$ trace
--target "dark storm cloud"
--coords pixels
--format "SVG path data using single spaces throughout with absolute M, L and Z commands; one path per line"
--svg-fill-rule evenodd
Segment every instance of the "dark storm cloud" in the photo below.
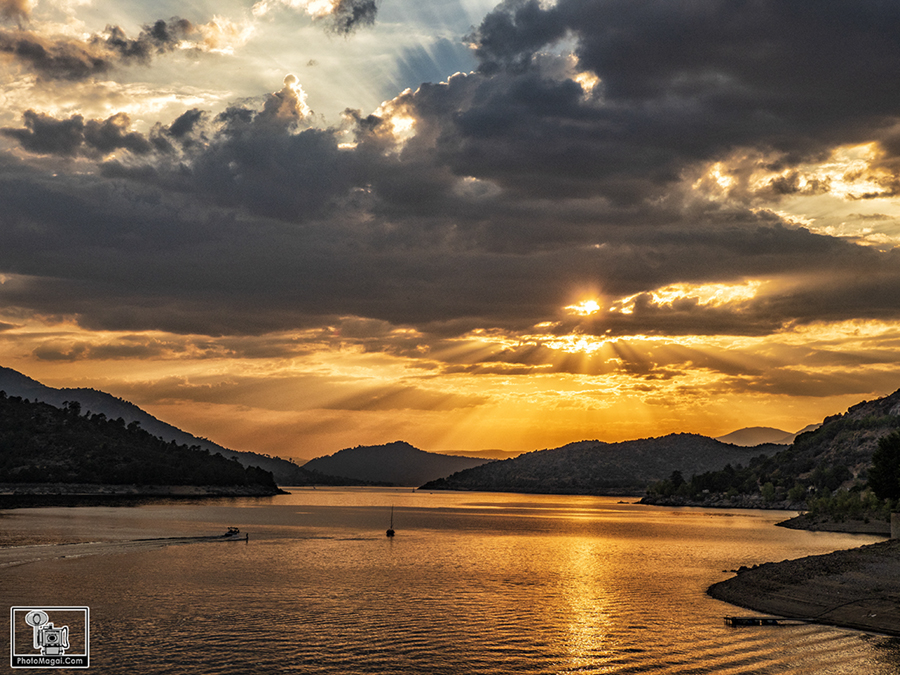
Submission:
M 685 302 L 663 307 L 637 301 L 632 315 L 605 314 L 597 323 L 574 319 L 557 330 L 616 335 L 640 333 L 687 334 L 717 333 L 762 335 L 792 321 L 889 316 L 900 288 L 897 258 L 798 230 L 761 226 L 753 231 L 711 236 L 704 247 L 701 237 L 673 233 L 649 245 L 628 241 L 597 249 L 563 249 L 525 254 L 466 250 L 422 236 L 419 240 L 350 218 L 298 225 L 291 221 L 235 216 L 133 184 L 98 184 L 88 176 L 74 182 L 63 178 L 30 180 L 20 171 L 0 173 L 4 226 L 0 232 L 0 270 L 25 277 L 23 283 L 0 285 L 0 297 L 6 307 L 30 307 L 46 314 L 77 314 L 87 327 L 127 330 L 156 329 L 199 334 L 257 333 L 334 323 L 340 315 L 374 317 L 393 325 L 410 324 L 432 334 L 451 336 L 486 325 L 527 332 L 534 323 L 556 317 L 580 281 L 597 280 L 622 295 L 678 281 L 731 277 L 736 271 L 765 275 L 789 270 L 799 276 L 797 287 L 730 307 L 711 308 Z M 823 268 L 835 279 L 833 287 L 819 287 Z M 270 208 L 275 213 L 291 204 L 284 197 Z M 878 284 L 867 283 L 878 272 Z
M 376 0 L 338 0 L 332 12 L 328 18 L 328 24 L 331 31 L 341 35 L 348 35 L 360 27 L 374 25 L 378 10 Z
M 94 37 L 91 42 L 96 45 L 107 48 L 125 61 L 136 61 L 147 63 L 155 55 L 173 51 L 185 40 L 190 39 L 196 32 L 195 27 L 187 20 L 175 17 L 168 21 L 158 20 L 151 25 L 145 25 L 136 40 L 127 38 L 123 30 L 117 26 L 107 26 L 106 35 Z
M 814 320 L 897 319 L 900 275 L 899 257 L 789 225 L 772 211 L 716 203 L 692 192 L 685 177 L 700 166 L 748 148 L 785 173 L 759 194 L 775 204 L 781 195 L 820 192 L 828 186 L 804 184 L 792 170 L 798 161 L 821 158 L 835 145 L 884 139 L 900 118 L 900 90 L 890 84 L 900 63 L 899 5 L 868 2 L 625 2 L 621 0 L 562 0 L 548 9 L 533 2 L 504 3 L 474 33 L 482 69 L 400 95 L 376 115 L 350 111 L 346 119 L 357 145 L 341 147 L 347 129 L 314 127 L 294 77 L 256 104 L 235 105 L 218 115 L 192 109 L 145 136 L 130 137 L 122 118 L 92 122 L 30 114 L 23 128 L 2 131 L 31 153 L 104 156 L 114 149 L 130 149 L 125 160 L 103 162 L 97 175 L 50 176 L 12 161 L 0 169 L 0 269 L 22 280 L 0 286 L 3 303 L 51 314 L 75 314 L 88 327 L 209 334 L 252 333 L 332 324 L 353 315 L 450 338 L 478 327 L 527 332 L 538 322 L 558 320 L 557 333 L 577 330 L 597 335 L 686 334 L 762 335 Z M 690 295 L 666 304 L 654 301 L 650 291 L 672 284 L 739 283 L 752 279 L 771 279 L 755 298 L 709 306 Z M 630 314 L 604 311 L 589 320 L 566 317 L 561 309 L 582 294 L 615 299 L 638 294 Z M 142 31 L 147 50 L 106 47 L 122 59 L 140 60 L 171 45 L 178 30 Z M 413 121 L 415 134 L 403 144 L 394 135 L 394 121 Z M 544 53 L 553 43 L 574 45 L 576 58 Z M 590 71 L 600 79 L 594 88 L 575 80 L 576 71 Z M 533 366 L 522 353 L 511 359 Z
M 195 108 L 188 111 L 179 116 L 167 129 L 167 133 L 174 138 L 183 139 L 194 135 L 197 131 L 206 116 L 205 112 Z
M 38 154 L 69 156 L 83 155 L 94 157 L 102 157 L 123 148 L 137 154 L 146 154 L 152 150 L 151 143 L 141 134 L 128 131 L 130 120 L 126 114 L 118 113 L 104 120 L 86 120 L 79 114 L 66 119 L 58 119 L 28 109 L 23 115 L 25 128 L 1 128 L 0 134 L 16 140 L 26 150 Z
M 475 52 L 482 64 L 482 71 L 494 72 L 502 68 L 522 69 L 530 65 L 534 54 L 546 46 L 564 37 L 569 28 L 566 24 L 563 15 L 555 9 L 545 10 L 537 0 L 507 0 L 500 4 L 496 10 L 486 16 L 476 33 L 469 37 L 477 44 Z
M 170 125 L 156 130 L 156 138 L 168 138 L 179 142 L 185 154 L 168 163 L 145 167 L 109 162 L 103 168 L 105 175 L 151 182 L 168 190 L 192 194 L 217 205 L 234 207 L 259 215 L 297 222 L 320 216 L 337 201 L 343 200 L 356 184 L 358 163 L 353 153 L 341 152 L 333 129 L 300 128 L 305 113 L 298 92 L 293 88 L 296 79 L 288 75 L 283 89 L 267 96 L 259 110 L 239 106 L 231 107 L 210 121 L 202 111 L 188 111 Z
M 690 2 L 684 1 L 564 0 L 546 9 L 533 0 L 505 3 L 486 18 L 474 36 L 484 72 L 500 71 L 517 74 L 505 91 L 496 87 L 478 104 L 461 113 L 455 142 L 480 174 L 502 177 L 531 189 L 533 182 L 526 173 L 541 156 L 517 154 L 521 141 L 541 141 L 547 153 L 572 149 L 572 166 L 621 179 L 626 192 L 636 178 L 649 173 L 655 182 L 673 182 L 686 164 L 708 159 L 738 147 L 753 147 L 783 153 L 791 162 L 819 157 L 836 144 L 870 141 L 885 136 L 900 107 L 900 91 L 892 85 L 900 63 L 900 7 L 894 3 L 833 1 L 818 3 L 779 0 Z M 558 82 L 542 82 L 535 54 L 564 36 L 575 41 L 579 67 L 601 78 L 593 102 L 585 102 Z M 594 188 L 615 199 L 620 186 L 599 182 Z
M 32 70 L 42 79 L 80 81 L 103 75 L 118 65 L 137 63 L 146 65 L 156 56 L 175 50 L 185 41 L 200 37 L 195 27 L 187 20 L 174 17 L 168 21 L 160 20 L 144 26 L 137 38 L 130 40 L 119 26 L 108 26 L 103 34 L 95 35 L 83 41 L 65 37 L 44 36 L 28 30 L 0 30 L 0 53 L 8 54 L 18 62 Z
M 309 129 L 295 135 L 236 136 L 218 144 L 194 163 L 189 175 L 190 185 L 219 204 L 246 208 L 252 212 L 286 220 L 301 221 L 320 214 L 334 197 L 343 195 L 352 183 L 352 165 L 338 150 L 332 133 Z
M 35 72 L 41 79 L 54 80 L 82 80 L 101 75 L 109 71 L 113 64 L 108 55 L 96 49 L 93 45 L 62 38 L 54 40 L 26 31 L 0 31 L 0 53 L 8 54 Z
M 311 2 L 290 2 L 286 0 L 281 0 L 281 4 L 294 8 L 301 7 L 327 32 L 346 37 L 359 28 L 374 25 L 378 12 L 378 0 L 331 0 L 325 5 L 310 7 Z M 275 0 L 271 3 L 267 0 L 262 0 L 254 6 L 254 13 L 264 14 L 280 4 Z M 312 64 L 315 60 L 311 60 L 308 65 Z

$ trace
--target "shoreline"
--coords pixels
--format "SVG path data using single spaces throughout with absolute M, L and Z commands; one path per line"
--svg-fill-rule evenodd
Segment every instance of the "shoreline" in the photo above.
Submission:
M 824 516 L 814 517 L 808 514 L 802 514 L 776 524 L 776 526 L 798 530 L 831 532 L 891 536 L 891 525 L 889 521 L 873 520 L 849 519 L 838 521 Z
M 0 483 L 0 496 L 35 495 L 60 496 L 185 496 L 263 496 L 285 493 L 279 487 L 271 488 L 261 485 L 147 485 L 123 484 L 63 483 Z
M 736 576 L 714 584 L 707 589 L 707 594 L 718 600 L 758 612 L 793 619 L 802 619 L 824 624 L 900 637 L 900 540 L 887 540 L 851 549 L 779 562 L 771 562 L 739 570 Z
M 127 485 L 93 484 L 31 483 L 26 484 L 0 483 L 0 510 L 22 508 L 33 508 L 63 506 L 125 506 L 161 500 L 203 500 L 211 498 L 266 497 L 289 493 L 277 487 L 273 490 L 264 486 L 240 485 L 225 486 L 209 485 Z

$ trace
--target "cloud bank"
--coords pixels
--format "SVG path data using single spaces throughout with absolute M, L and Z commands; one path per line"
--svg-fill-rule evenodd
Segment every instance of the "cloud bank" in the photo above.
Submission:
M 133 198 L 188 201 L 197 215 L 182 218 L 176 239 L 164 223 L 144 222 L 139 230 L 159 247 L 180 246 L 190 232 L 212 233 L 219 246 L 214 256 L 193 255 L 209 280 L 212 312 L 217 304 L 227 325 L 231 298 L 243 296 L 260 308 L 270 305 L 283 328 L 304 317 L 353 314 L 431 329 L 446 325 L 524 327 L 556 318 L 576 289 L 590 287 L 606 297 L 620 298 L 676 284 L 733 283 L 756 278 L 767 280 L 757 297 L 714 307 L 690 300 L 661 304 L 641 295 L 628 314 L 606 312 L 585 328 L 596 333 L 732 332 L 751 335 L 795 322 L 895 317 L 897 251 L 879 251 L 798 228 L 776 214 L 779 195 L 797 191 L 783 171 L 824 158 L 842 144 L 878 143 L 879 155 L 871 168 L 892 166 L 897 93 L 889 83 L 888 55 L 900 56 L 898 39 L 886 28 L 900 11 L 883 4 L 828 3 L 813 10 L 789 3 L 753 3 L 753 9 L 730 3 L 632 3 L 565 0 L 546 10 L 535 2 L 507 2 L 486 18 L 474 35 L 482 69 L 404 93 L 376 114 L 347 113 L 351 129 L 316 127 L 308 122 L 295 77 L 256 108 L 238 104 L 215 116 L 195 109 L 145 135 L 128 130 L 128 118 L 119 114 L 103 120 L 57 119 L 28 110 L 21 127 L 2 130 L 28 153 L 105 159 L 79 199 L 94 225 L 75 234 L 61 223 L 44 224 L 75 246 L 90 246 L 97 230 L 130 229 L 135 204 L 99 198 L 118 184 Z M 703 198 L 689 178 L 709 164 L 750 153 L 782 178 L 765 187 L 767 209 L 736 193 L 731 200 Z M 160 22 L 114 49 L 123 58 L 145 59 L 176 41 L 187 29 Z M 64 201 L 71 177 L 41 183 L 42 200 Z M 6 259 L 6 269 L 41 277 L 40 265 Z M 137 278 L 115 284 L 139 296 L 150 289 Z M 572 55 L 547 52 L 563 38 L 576 44 Z M 147 321 L 145 328 L 173 329 L 161 318 Z M 142 251 L 123 250 L 123 257 L 142 259 Z M 128 157 L 107 159 L 118 150 Z

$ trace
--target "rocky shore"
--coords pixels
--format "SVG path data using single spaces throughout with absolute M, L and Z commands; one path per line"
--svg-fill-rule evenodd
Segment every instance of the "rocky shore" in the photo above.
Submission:
M 766 501 L 758 494 L 740 494 L 732 496 L 722 493 L 711 493 L 700 499 L 693 499 L 678 495 L 665 496 L 655 495 L 646 495 L 640 499 L 640 503 L 659 506 L 678 507 L 727 508 L 781 510 L 804 510 L 807 505 L 803 502 L 796 502 L 788 500 Z
M 890 535 L 891 529 L 890 522 L 871 519 L 849 519 L 838 520 L 824 516 L 813 516 L 804 512 L 807 504 L 788 501 L 765 502 L 760 495 L 739 495 L 735 497 L 728 497 L 724 495 L 711 495 L 701 500 L 694 500 L 679 496 L 662 497 L 658 496 L 644 496 L 639 503 L 659 506 L 713 508 L 741 508 L 794 511 L 801 512 L 796 516 L 776 525 L 790 529 L 861 534 Z
M 891 533 L 891 526 L 889 521 L 856 519 L 835 520 L 826 516 L 812 516 L 808 514 L 801 514 L 795 517 L 776 524 L 789 529 L 816 531 L 839 532 L 845 533 L 883 535 L 888 537 Z
M 900 540 L 888 540 L 883 542 L 827 554 L 739 569 L 735 577 L 715 584 L 708 589 L 709 596 L 754 611 L 785 617 L 810 620 L 820 623 L 900 636 Z

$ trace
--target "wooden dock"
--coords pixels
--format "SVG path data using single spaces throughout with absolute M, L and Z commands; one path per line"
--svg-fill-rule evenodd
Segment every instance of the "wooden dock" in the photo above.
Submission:
M 725 616 L 725 624 L 732 627 L 753 626 L 774 626 L 785 625 L 793 623 L 802 622 L 802 620 L 794 619 L 786 619 L 777 617 L 757 616 Z

